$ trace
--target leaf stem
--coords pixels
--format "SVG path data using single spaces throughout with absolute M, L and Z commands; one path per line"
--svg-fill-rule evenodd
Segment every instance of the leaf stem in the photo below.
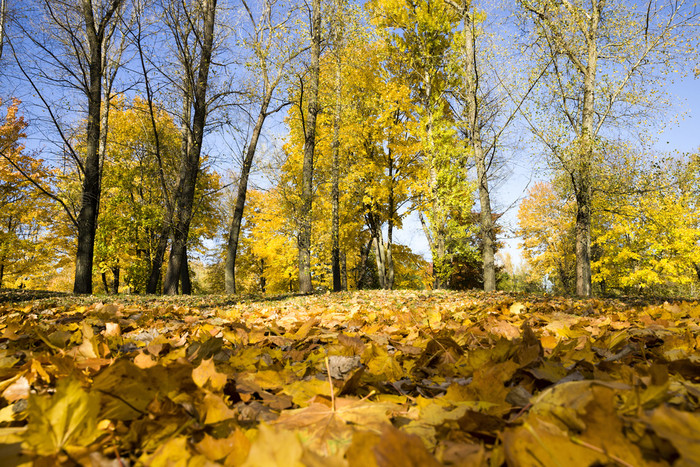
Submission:
M 324 359 L 325 360 L 325 364 L 327 371 L 328 379 L 330 388 L 330 392 L 332 407 L 332 411 L 335 412 L 336 410 L 336 406 L 334 392 L 334 386 L 332 380 L 330 369 L 329 360 L 328 356 L 326 355 Z
M 622 466 L 627 467 L 634 467 L 633 465 L 614 455 L 607 452 L 603 449 L 597 446 L 591 444 L 581 439 L 576 436 L 572 436 L 571 441 L 577 444 L 607 456 L 612 460 Z

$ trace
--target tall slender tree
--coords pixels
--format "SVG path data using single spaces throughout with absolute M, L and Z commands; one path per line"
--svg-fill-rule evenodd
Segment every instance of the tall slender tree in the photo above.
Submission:
M 93 257 L 100 193 L 101 162 L 100 143 L 102 135 L 104 98 L 103 89 L 106 65 L 105 50 L 118 19 L 118 11 L 125 0 L 112 0 L 71 2 L 60 0 L 39 0 L 26 6 L 41 18 L 42 24 L 26 25 L 18 22 L 18 27 L 33 46 L 33 55 L 41 57 L 41 66 L 34 66 L 10 43 L 19 70 L 27 80 L 46 110 L 69 157 L 77 168 L 82 186 L 78 215 L 68 212 L 77 232 L 77 245 L 74 293 L 87 294 L 92 292 Z M 48 100 L 49 93 L 44 85 L 53 86 L 57 84 L 77 91 L 85 97 L 86 125 L 83 141 L 85 145 L 84 151 L 78 151 L 56 111 L 53 103 Z M 71 211 L 67 203 L 62 202 L 67 211 Z
M 298 244 L 299 291 L 303 293 L 312 293 L 311 260 L 311 235 L 312 219 L 311 215 L 313 196 L 313 181 L 314 155 L 316 143 L 316 122 L 319 111 L 319 86 L 321 43 L 321 0 L 313 0 L 312 5 L 310 29 L 311 41 L 311 60 L 308 71 L 309 75 L 305 93 L 308 104 L 308 113 L 303 126 L 305 138 L 301 193 L 302 205 Z
M 292 15 L 292 10 L 281 10 L 285 5 L 279 0 L 265 0 L 260 7 L 260 14 L 257 16 L 247 0 L 241 0 L 249 22 L 250 34 L 244 41 L 246 48 L 254 55 L 250 71 L 255 76 L 251 88 L 247 92 L 257 109 L 252 125 L 250 137 L 245 145 L 239 177 L 235 203 L 229 228 L 225 269 L 225 289 L 227 293 L 236 293 L 235 265 L 250 174 L 259 140 L 267 117 L 277 112 L 286 106 L 288 102 L 280 102 L 271 108 L 276 90 L 287 74 L 289 65 L 302 51 L 301 44 L 295 44 L 290 37 L 280 40 Z
M 179 175 L 174 197 L 174 208 L 172 228 L 172 243 L 167 271 L 163 286 L 165 294 L 177 294 L 181 277 L 186 274 L 183 289 L 188 284 L 187 257 L 187 243 L 190 225 L 193 214 L 196 182 L 200 169 L 200 159 L 209 104 L 207 100 L 207 92 L 209 84 L 209 74 L 214 46 L 215 27 L 217 0 L 193 0 L 194 4 L 190 5 L 180 0 L 172 0 L 169 6 L 169 25 L 178 44 L 179 58 L 183 67 L 183 141 Z M 198 61 L 191 55 L 190 38 L 195 45 L 198 55 Z
M 7 11 L 7 7 L 6 0 L 0 0 L 0 60 L 2 57 L 2 55 L 5 38 L 6 19 Z

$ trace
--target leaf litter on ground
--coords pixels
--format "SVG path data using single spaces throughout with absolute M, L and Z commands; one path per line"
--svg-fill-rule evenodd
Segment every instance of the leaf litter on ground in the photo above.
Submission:
M 5 465 L 238 465 L 377 466 L 620 465 L 625 466 L 700 465 L 700 306 L 697 302 L 625 303 L 614 300 L 579 300 L 549 296 L 465 292 L 370 291 L 243 300 L 221 296 L 175 297 L 113 297 L 31 296 L 25 301 L 8 299 L 0 304 L 0 464 Z

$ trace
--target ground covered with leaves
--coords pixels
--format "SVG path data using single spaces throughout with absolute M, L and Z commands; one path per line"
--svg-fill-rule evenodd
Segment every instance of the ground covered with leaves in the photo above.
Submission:
M 163 465 L 329 466 L 536 465 L 700 465 L 700 304 L 684 302 L 649 304 L 520 295 L 438 292 L 361 292 L 234 302 L 229 297 L 160 298 L 36 296 L 0 295 L 0 410 L 0 464 Z

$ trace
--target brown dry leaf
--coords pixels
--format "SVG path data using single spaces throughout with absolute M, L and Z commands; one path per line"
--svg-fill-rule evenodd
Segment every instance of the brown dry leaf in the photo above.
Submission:
M 363 431 L 354 433 L 351 444 L 347 450 L 345 456 L 348 461 L 350 467 L 377 467 L 377 463 L 374 451 L 374 447 L 379 443 L 381 437 L 377 432 Z
M 341 332 L 338 335 L 338 341 L 340 344 L 353 350 L 353 355 L 360 355 L 364 352 L 365 348 L 365 344 L 362 339 L 358 337 L 345 334 Z
M 696 466 L 700 466 L 700 416 L 697 412 L 693 413 L 683 412 L 667 406 L 661 406 L 653 410 L 650 415 L 645 415 L 643 419 L 659 436 L 668 439 L 676 449 L 680 455 L 681 465 Z
M 410 467 L 437 467 L 440 465 L 435 458 L 426 448 L 421 439 L 417 436 L 405 433 L 391 426 L 386 426 L 381 434 L 380 440 L 373 449 L 375 455 L 375 459 L 378 467 L 393 467 L 397 466 Z

